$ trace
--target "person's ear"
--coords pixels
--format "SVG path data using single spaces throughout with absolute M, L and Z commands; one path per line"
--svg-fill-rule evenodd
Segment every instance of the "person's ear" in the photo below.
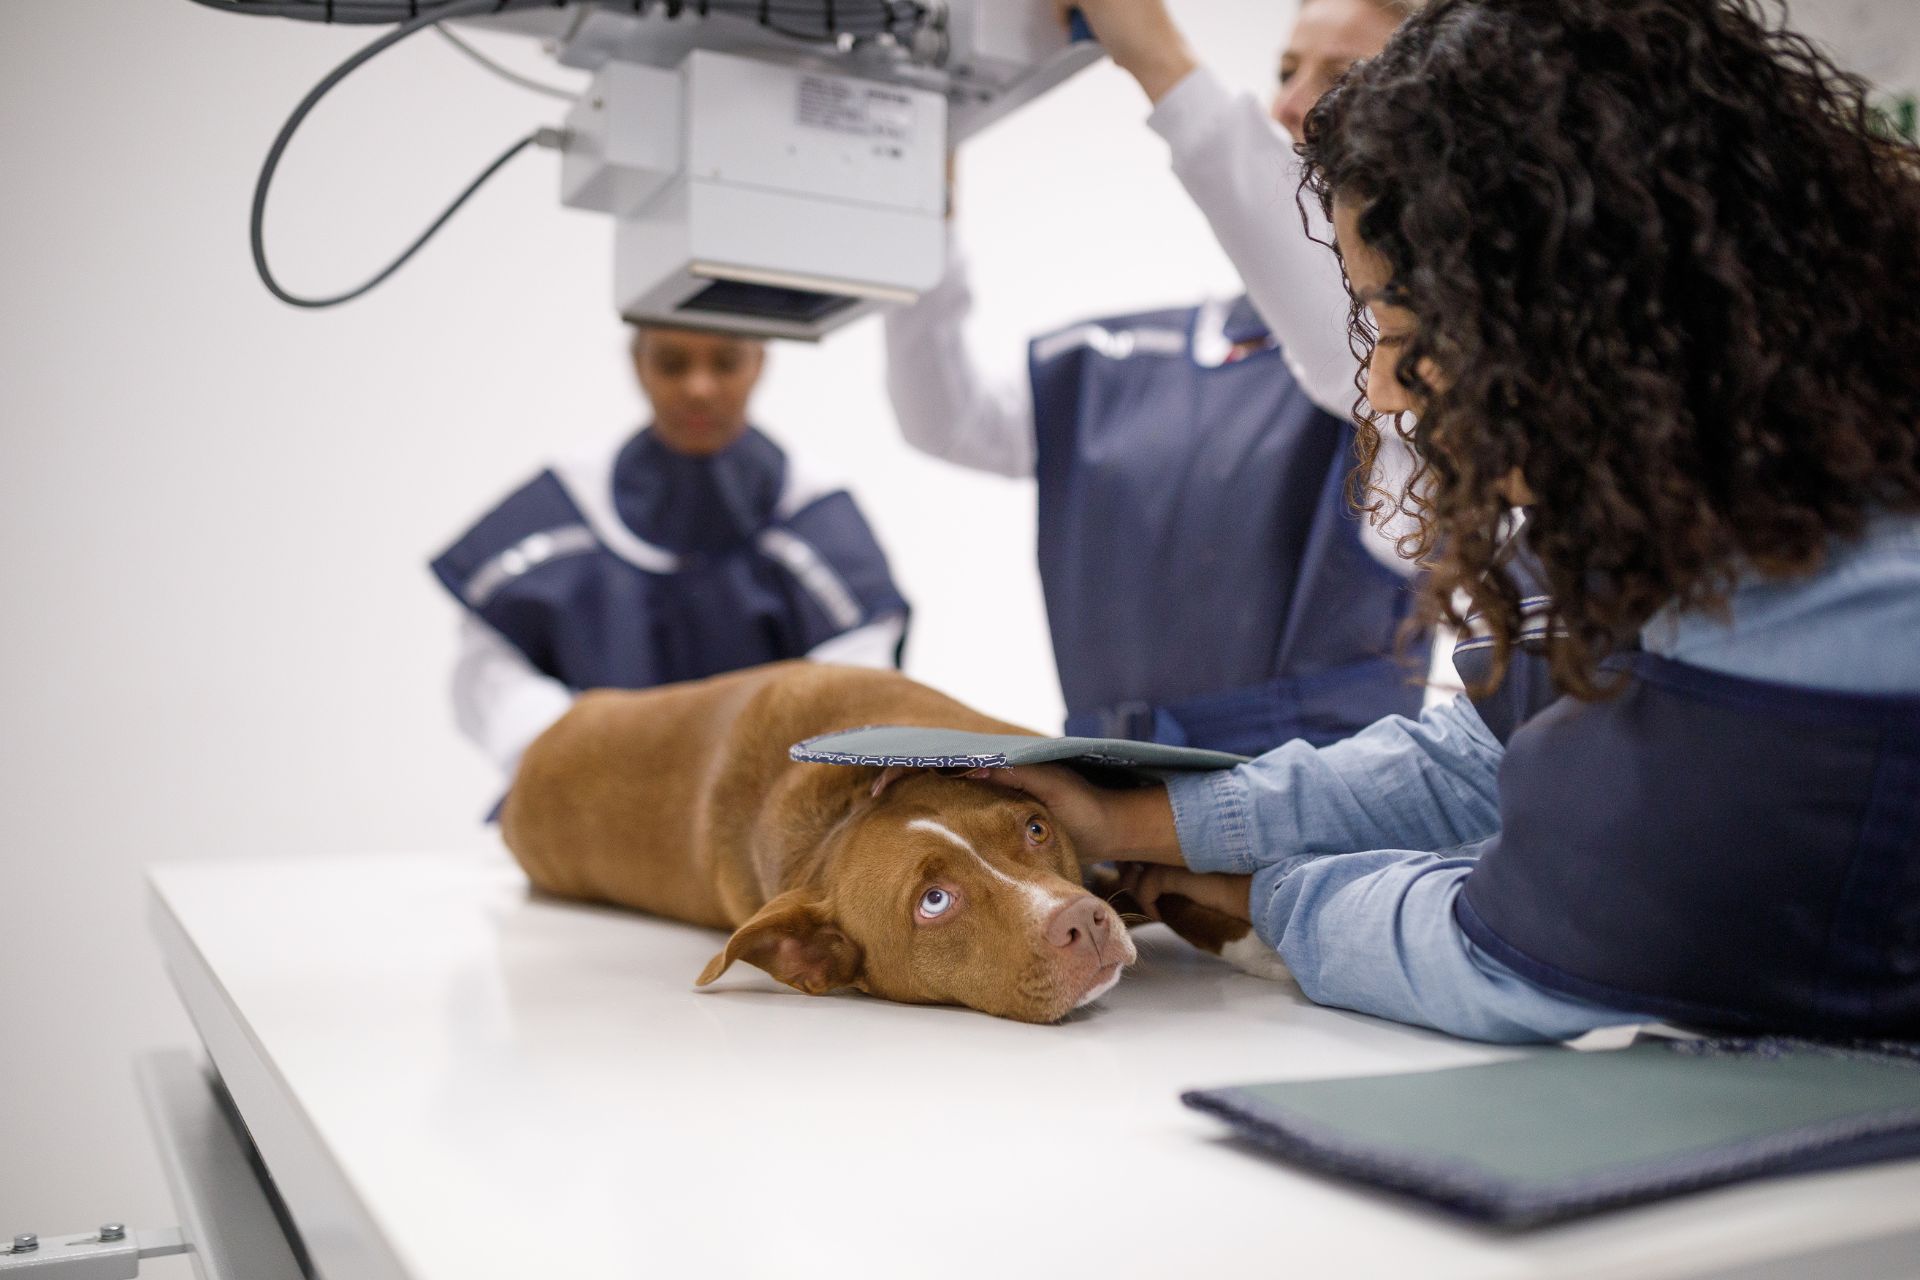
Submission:
M 808 994 L 817 995 L 858 983 L 861 955 L 859 947 L 828 917 L 819 900 L 806 890 L 792 890 L 775 897 L 731 936 L 724 950 L 707 965 L 695 984 L 703 987 L 718 979 L 735 961 L 744 961 L 763 969 L 777 980 Z

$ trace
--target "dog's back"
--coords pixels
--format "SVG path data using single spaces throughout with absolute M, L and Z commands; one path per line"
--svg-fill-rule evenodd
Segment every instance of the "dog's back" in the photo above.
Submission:
M 710 927 L 735 928 L 777 893 L 796 859 L 807 858 L 873 780 L 876 770 L 792 763 L 787 748 L 806 737 L 877 723 L 910 723 L 991 732 L 1028 732 L 990 718 L 895 672 L 790 661 L 643 691 L 590 690 L 526 751 L 501 815 L 502 836 L 538 889 L 566 897 L 611 902 Z

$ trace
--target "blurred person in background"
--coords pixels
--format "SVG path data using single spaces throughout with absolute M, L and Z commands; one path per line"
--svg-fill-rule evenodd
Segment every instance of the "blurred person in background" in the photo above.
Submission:
M 510 776 L 524 748 L 567 709 L 576 693 L 594 687 L 643 688 L 785 659 L 805 658 L 879 667 L 898 665 L 908 612 L 873 533 L 849 493 L 805 474 L 773 440 L 749 423 L 749 402 L 765 365 L 764 343 L 739 336 L 636 326 L 630 350 L 639 386 L 652 408 L 651 424 L 608 445 L 561 458 L 503 499 L 432 562 L 433 573 L 464 608 L 453 692 L 459 729 Z

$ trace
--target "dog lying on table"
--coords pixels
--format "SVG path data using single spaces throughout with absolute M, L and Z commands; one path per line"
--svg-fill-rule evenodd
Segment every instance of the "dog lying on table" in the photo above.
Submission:
M 611 903 L 734 933 L 697 981 L 708 984 L 740 960 L 810 995 L 848 987 L 904 1002 L 957 1004 L 1025 1021 L 1052 1022 L 1110 990 L 1137 954 L 1121 917 L 1146 918 L 1111 867 L 1089 871 L 1089 894 L 1069 837 L 1032 798 L 977 779 L 925 771 L 798 763 L 788 757 L 791 743 L 881 722 L 1040 737 L 990 718 L 897 673 L 792 661 L 645 691 L 592 690 L 528 749 L 501 814 L 502 835 L 537 889 L 563 897 Z M 1175 894 L 1162 893 L 1151 915 L 1195 946 L 1265 978 L 1285 977 L 1284 968 L 1242 921 Z
M 643 691 L 590 690 L 526 751 L 500 816 L 503 837 L 537 889 L 561 896 L 610 903 L 734 932 L 697 981 L 704 986 L 742 959 L 810 995 L 850 987 L 900 1002 L 958 1004 L 1023 1021 L 1052 1022 L 1112 989 L 1137 952 L 1114 907 L 1085 890 L 1071 842 L 1036 801 L 980 780 L 923 771 L 795 763 L 787 749 L 804 738 L 881 722 L 1025 734 L 893 672 L 792 661 Z

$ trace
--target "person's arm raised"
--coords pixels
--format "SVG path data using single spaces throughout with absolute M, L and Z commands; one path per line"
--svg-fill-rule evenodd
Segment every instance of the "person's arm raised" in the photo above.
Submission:
M 965 329 L 974 303 L 965 260 L 955 236 L 948 235 L 948 270 L 940 281 L 914 303 L 885 313 L 886 387 L 903 436 L 917 450 L 957 465 L 1016 478 L 1032 475 L 1035 463 L 1034 416 L 1030 386 L 1024 376 L 994 377 L 976 356 Z
M 1346 418 L 1355 403 L 1357 363 L 1348 341 L 1349 300 L 1326 220 L 1310 205 L 1305 229 L 1295 200 L 1301 176 L 1292 140 L 1252 94 L 1233 94 L 1199 62 L 1162 0 L 1054 0 L 1062 21 L 1077 8 L 1116 65 L 1134 77 L 1154 107 L 1148 125 L 1169 143 L 1175 172 L 1236 269 L 1256 309 L 1282 347 L 1297 378 L 1315 403 L 1337 417 Z
M 1160 0 L 1055 0 L 1056 11 L 1062 24 L 1067 24 L 1076 10 L 1113 62 L 1136 79 L 1152 103 L 1157 103 L 1199 65 L 1184 36 Z

